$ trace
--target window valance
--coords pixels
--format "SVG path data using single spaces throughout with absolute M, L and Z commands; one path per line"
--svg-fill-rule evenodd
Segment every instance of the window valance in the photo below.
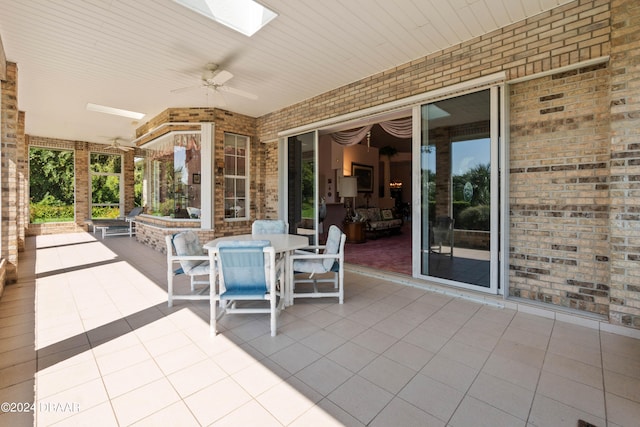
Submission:
M 355 145 L 361 142 L 369 133 L 374 125 L 368 125 L 363 127 L 331 133 L 331 138 L 338 144 L 346 146 Z M 381 128 L 391 135 L 403 139 L 409 139 L 412 135 L 412 118 L 410 117 L 388 121 L 384 121 L 377 123 Z

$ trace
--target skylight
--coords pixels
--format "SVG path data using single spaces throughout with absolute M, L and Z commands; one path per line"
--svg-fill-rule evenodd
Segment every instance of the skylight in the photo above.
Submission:
M 91 103 L 87 103 L 86 108 L 89 111 L 99 112 L 109 114 L 130 118 L 138 120 L 142 119 L 145 115 L 145 113 L 141 113 L 122 109 L 100 105 Z
M 177 3 L 245 35 L 250 37 L 277 16 L 276 13 L 252 0 L 173 0 Z

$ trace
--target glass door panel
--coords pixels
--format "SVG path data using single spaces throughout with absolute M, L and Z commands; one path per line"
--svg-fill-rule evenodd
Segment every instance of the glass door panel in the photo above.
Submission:
M 311 243 L 317 242 L 318 226 L 318 199 L 317 157 L 316 153 L 317 141 L 317 133 L 316 131 L 287 138 L 288 188 L 287 197 L 287 215 L 290 233 L 308 235 Z
M 496 92 L 486 90 L 434 102 L 421 107 L 421 148 L 420 152 L 421 210 L 420 274 L 449 282 L 464 287 L 496 290 L 496 284 L 491 281 L 492 262 L 491 245 L 497 231 L 492 228 L 492 216 L 497 215 L 498 195 L 492 193 L 492 166 L 492 152 L 493 146 L 491 136 L 492 118 L 498 115 L 492 113 L 491 95 Z

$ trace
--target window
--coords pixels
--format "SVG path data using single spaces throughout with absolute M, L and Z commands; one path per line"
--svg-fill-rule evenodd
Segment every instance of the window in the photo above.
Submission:
M 188 132 L 173 132 L 149 144 L 147 154 L 147 165 L 150 170 L 146 174 L 149 184 L 149 194 L 147 202 L 153 215 L 187 219 L 199 219 L 201 215 L 201 151 L 202 147 L 200 133 Z
M 75 196 L 74 189 L 74 152 L 69 150 L 57 150 L 33 147 L 29 149 L 30 223 L 61 222 L 67 222 L 74 221 L 74 200 Z
M 225 133 L 224 140 L 224 153 L 225 173 L 224 188 L 225 196 L 224 200 L 225 204 L 225 219 L 246 219 L 248 216 L 248 185 L 249 181 L 248 160 L 249 139 L 247 136 Z
M 122 183 L 122 155 L 98 153 L 90 153 L 91 202 L 91 218 L 95 219 L 116 218 L 123 216 L 122 209 L 123 192 Z

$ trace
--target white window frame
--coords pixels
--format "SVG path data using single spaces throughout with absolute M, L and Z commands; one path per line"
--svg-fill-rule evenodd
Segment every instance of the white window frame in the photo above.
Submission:
M 250 167 L 250 137 L 245 135 L 238 134 L 231 132 L 224 132 L 223 154 L 224 163 L 226 166 L 227 156 L 224 147 L 226 147 L 227 137 L 231 136 L 235 138 L 236 146 L 237 148 L 242 139 L 244 139 L 245 147 L 245 175 L 231 174 L 227 173 L 226 167 L 224 173 L 223 197 L 225 205 L 224 220 L 227 221 L 245 221 L 249 219 L 250 215 L 249 209 L 250 205 Z M 227 190 L 226 185 L 227 179 L 244 179 L 245 184 L 244 193 L 245 194 L 244 201 L 244 215 L 239 217 L 227 217 L 226 203 L 227 201 Z M 236 199 L 236 194 L 234 191 L 233 198 Z
M 96 151 L 91 151 L 89 154 L 89 196 L 91 212 L 89 217 L 93 218 L 93 210 L 94 206 L 98 207 L 103 206 L 113 206 L 115 205 L 95 204 L 93 202 L 92 196 L 93 188 L 93 182 L 92 178 L 95 176 L 117 176 L 119 179 L 119 200 L 118 204 L 120 216 L 118 217 L 123 217 L 127 214 L 124 210 L 124 155 L 120 154 Z M 120 173 L 100 172 L 94 172 L 91 167 L 92 165 L 91 158 L 92 154 L 99 154 L 113 156 L 120 156 Z

